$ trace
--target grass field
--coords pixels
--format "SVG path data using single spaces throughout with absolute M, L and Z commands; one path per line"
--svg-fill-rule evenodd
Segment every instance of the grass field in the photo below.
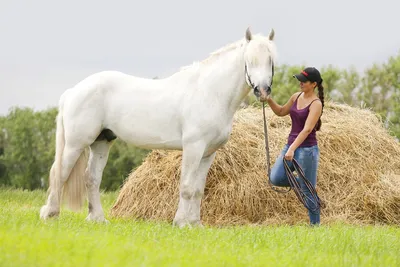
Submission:
M 154 266 L 400 266 L 400 228 L 392 226 L 353 226 L 340 224 L 310 228 L 306 225 L 290 226 L 257 226 L 218 228 L 206 227 L 202 229 L 178 229 L 167 223 L 157 223 L 117 220 L 111 219 L 108 225 L 85 222 L 86 211 L 80 213 L 64 212 L 59 219 L 42 222 L 38 217 L 40 206 L 45 202 L 45 193 L 37 191 L 33 192 L 0 189 L 0 266 Z M 116 197 L 116 193 L 102 194 L 102 200 L 107 214 Z

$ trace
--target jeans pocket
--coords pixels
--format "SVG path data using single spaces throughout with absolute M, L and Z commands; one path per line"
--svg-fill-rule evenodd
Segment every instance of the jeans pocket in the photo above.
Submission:
M 319 149 L 317 146 L 313 149 L 312 154 L 313 158 L 313 162 L 314 162 L 318 163 L 319 161 L 320 151 L 319 153 Z
M 312 147 L 302 147 L 298 148 L 299 150 L 299 157 L 304 159 L 305 158 L 311 158 L 313 155 L 313 151 L 316 150 Z

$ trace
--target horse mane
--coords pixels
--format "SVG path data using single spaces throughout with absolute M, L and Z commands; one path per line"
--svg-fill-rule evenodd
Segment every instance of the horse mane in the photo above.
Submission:
M 187 70 L 193 67 L 199 68 L 202 64 L 203 65 L 209 64 L 215 61 L 219 56 L 243 46 L 248 42 L 244 39 L 246 38 L 242 38 L 234 42 L 228 44 L 210 53 L 210 55 L 205 59 L 201 61 L 194 61 L 192 64 L 184 66 L 180 68 L 179 72 L 182 71 Z M 268 38 L 259 34 L 255 34 L 253 35 L 252 36 L 252 40 L 262 40 L 264 45 L 265 44 L 266 44 L 270 53 L 271 53 L 272 60 L 275 64 L 277 56 L 277 55 L 275 46 L 273 42 L 268 40 Z

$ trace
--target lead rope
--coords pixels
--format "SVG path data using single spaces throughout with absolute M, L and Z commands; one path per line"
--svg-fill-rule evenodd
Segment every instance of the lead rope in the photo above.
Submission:
M 265 108 L 265 102 L 263 102 L 263 117 L 264 127 L 265 145 L 267 161 L 267 166 L 268 180 L 269 184 L 274 191 L 281 193 L 286 193 L 290 191 L 291 189 L 291 187 L 290 186 L 288 190 L 282 190 L 275 187 L 271 182 L 270 177 L 271 171 L 270 162 L 270 158 L 268 136 L 266 121 Z
M 299 177 L 303 182 L 307 188 L 311 195 L 311 198 L 304 193 L 299 182 L 293 174 L 289 167 L 286 159 L 283 159 L 285 170 L 288 177 L 289 182 L 291 186 L 294 190 L 293 190 L 300 201 L 310 212 L 315 214 L 319 209 L 321 205 L 320 200 L 314 187 L 305 176 L 303 171 L 298 162 L 293 158 L 292 161 L 294 167 Z M 308 199 L 311 202 L 307 202 Z

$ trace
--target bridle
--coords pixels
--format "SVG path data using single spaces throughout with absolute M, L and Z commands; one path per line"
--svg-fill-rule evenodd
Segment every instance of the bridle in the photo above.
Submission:
M 247 65 L 245 62 L 245 75 L 247 80 L 249 84 L 253 90 L 254 92 L 259 91 L 259 90 L 258 86 L 255 86 L 253 82 L 252 83 L 249 73 L 248 75 Z M 271 83 L 269 87 L 270 90 L 272 87 L 274 75 L 274 63 L 271 59 L 272 63 L 272 70 Z
M 288 190 L 282 190 L 275 187 L 271 182 L 271 169 L 270 156 L 268 136 L 268 131 L 266 122 L 265 107 L 265 103 L 264 101 L 262 106 L 263 110 L 263 118 L 265 143 L 266 155 L 267 171 L 268 175 L 268 182 L 272 189 L 277 192 L 282 193 L 288 193 L 292 188 L 299 200 L 309 211 L 313 213 L 318 210 L 321 205 L 320 200 L 314 187 L 306 178 L 302 169 L 296 160 L 293 157 L 292 161 L 294 168 L 298 174 L 299 178 L 303 181 L 308 190 L 311 194 L 311 196 L 314 200 L 310 200 L 314 203 L 314 208 L 310 207 L 309 203 L 307 203 L 306 198 L 308 198 L 304 193 L 301 188 L 301 186 L 289 167 L 287 160 L 283 157 L 284 168 L 289 181 L 290 187 L 289 185 Z M 245 64 L 245 74 L 248 81 L 250 85 L 254 91 L 258 90 L 258 89 L 251 80 L 248 74 L 247 69 L 247 64 Z M 274 65 L 272 62 L 272 76 L 270 88 L 272 85 L 274 74 Z

